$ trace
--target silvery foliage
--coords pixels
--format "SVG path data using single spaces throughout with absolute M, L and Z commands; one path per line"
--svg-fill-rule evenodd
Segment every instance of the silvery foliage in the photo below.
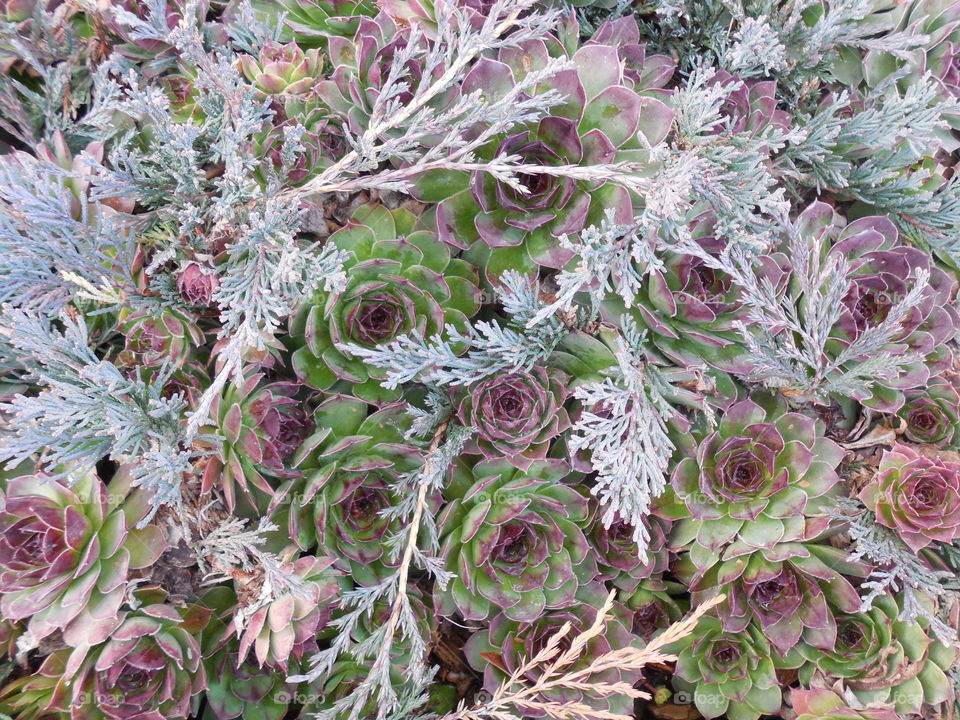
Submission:
M 0 439 L 0 459 L 9 469 L 30 458 L 38 457 L 44 470 L 53 478 L 62 478 L 82 467 L 83 472 L 89 471 L 105 456 L 120 462 L 136 459 L 133 471 L 134 483 L 153 491 L 154 506 L 179 502 L 181 476 L 191 471 L 195 454 L 181 446 L 181 416 L 186 404 L 180 395 L 165 397 L 161 392 L 168 375 L 163 370 L 149 380 L 136 375 L 130 378 L 109 361 L 101 360 L 92 352 L 84 319 L 65 313 L 58 319 L 64 330 L 57 329 L 49 318 L 6 305 L 0 315 L 0 334 L 8 360 L 25 370 L 24 378 L 41 389 L 34 395 L 19 394 L 0 405 L 0 411 L 10 417 L 9 430 Z
M 68 132 L 76 129 L 77 112 L 89 99 L 90 82 L 83 51 L 86 44 L 69 21 L 69 5 L 63 4 L 48 11 L 46 3 L 35 3 L 28 34 L 24 35 L 19 25 L 0 17 L 0 64 L 15 60 L 30 68 L 36 79 L 36 85 L 24 83 L 7 73 L 0 74 L 0 128 L 29 147 L 59 131 Z
M 426 39 L 418 27 L 412 27 L 406 43 L 399 47 L 373 106 L 366 131 L 357 136 L 346 133 L 353 150 L 303 186 L 286 191 L 299 196 L 325 192 L 371 189 L 406 191 L 415 177 L 432 169 L 461 169 L 486 171 L 521 192 L 526 192 L 517 175 L 521 172 L 517 157 L 498 157 L 489 163 L 478 162 L 474 153 L 492 138 L 516 126 L 534 121 L 563 99 L 557 91 L 530 93 L 538 83 L 569 66 L 564 60 L 553 60 L 540 70 L 532 72 L 502 97 L 490 103 L 479 91 L 458 97 L 450 106 L 438 109 L 429 104 L 461 79 L 473 61 L 485 53 L 504 48 L 517 47 L 527 40 L 543 37 L 558 21 L 559 11 L 528 12 L 535 0 L 498 0 L 489 8 L 482 24 L 474 28 L 468 15 L 454 3 L 440 0 L 436 3 L 437 39 Z M 421 80 L 413 84 L 408 64 L 415 60 L 421 67 Z M 403 162 L 402 167 L 369 173 L 388 161 Z
M 45 314 L 55 315 L 76 296 L 77 283 L 64 277 L 67 272 L 93 285 L 107 285 L 132 297 L 137 294 L 129 275 L 136 246 L 134 235 L 122 216 L 109 208 L 88 203 L 85 198 L 76 198 L 69 184 L 71 174 L 51 162 L 15 152 L 0 159 L 0 301 Z M 75 201 L 80 207 L 80 217 L 74 217 L 72 205 Z
M 847 396 L 866 393 L 875 382 L 894 378 L 907 366 L 921 359 L 916 352 L 890 351 L 890 343 L 902 330 L 903 321 L 922 300 L 928 277 L 928 271 L 918 271 L 910 290 L 882 321 L 868 328 L 839 353 L 831 354 L 825 351 L 831 332 L 843 312 L 842 300 L 850 288 L 850 264 L 844 257 L 826 252 L 826 236 L 812 237 L 802 235 L 794 222 L 785 217 L 780 220 L 786 237 L 785 249 L 792 271 L 792 282 L 778 286 L 741 251 L 730 247 L 717 258 L 701 252 L 693 244 L 686 250 L 712 266 L 727 273 L 741 289 L 740 299 L 746 310 L 746 319 L 737 323 L 737 328 L 751 355 L 752 369 L 746 380 L 762 383 L 771 388 L 787 389 L 817 401 L 826 401 L 830 395 Z
M 853 543 L 852 560 L 866 559 L 875 566 L 861 588 L 863 595 L 860 611 L 869 610 L 877 598 L 895 593 L 902 604 L 899 620 L 912 621 L 921 618 L 928 622 L 932 630 L 943 643 L 950 645 L 956 644 L 957 632 L 933 612 L 923 598 L 935 598 L 946 604 L 957 596 L 956 577 L 952 572 L 934 569 L 900 540 L 896 535 L 876 522 L 874 514 L 853 498 L 838 498 L 832 514 L 836 519 L 846 524 L 846 531 Z
M 607 528 L 618 518 L 633 526 L 633 539 L 637 543 L 641 557 L 645 557 L 650 538 L 645 524 L 652 502 L 666 488 L 668 464 L 675 447 L 669 435 L 669 423 L 679 415 L 671 398 L 677 394 L 670 381 L 684 379 L 645 361 L 644 336 L 629 315 L 620 318 L 621 333 L 615 351 L 617 365 L 610 369 L 603 380 L 577 385 L 573 394 L 585 407 L 572 430 L 569 446 L 573 452 L 589 451 L 592 468 L 598 474 L 592 493 L 598 496 L 603 510 L 602 521 Z
M 880 50 L 905 58 L 910 50 L 922 44 L 924 38 L 894 31 L 893 13 L 875 13 L 875 0 L 833 0 L 829 4 L 809 1 L 785 2 L 778 0 L 656 0 L 649 5 L 662 21 L 656 26 L 646 26 L 651 41 L 661 50 L 674 50 L 690 68 L 704 62 L 711 64 L 717 62 L 725 69 L 744 78 L 760 77 L 775 72 L 782 90 L 794 102 L 803 101 L 810 88 L 809 83 L 828 76 L 831 63 L 843 49 Z

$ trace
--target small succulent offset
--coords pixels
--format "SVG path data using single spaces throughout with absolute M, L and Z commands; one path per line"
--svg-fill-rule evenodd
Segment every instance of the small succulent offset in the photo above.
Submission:
M 562 609 L 575 604 L 577 587 L 594 579 L 597 569 L 581 525 L 588 519 L 588 501 L 573 488 L 557 483 L 567 470 L 563 462 L 554 460 L 536 461 L 523 472 L 502 460 L 477 463 L 470 472 L 464 468 L 450 481 L 450 501 L 438 519 L 444 563 L 449 571 L 457 574 L 446 590 L 437 589 L 434 600 L 438 613 L 451 616 L 458 610 L 467 620 L 487 620 L 500 611 L 509 620 L 522 623 L 534 622 L 546 609 Z
M 875 513 L 877 522 L 895 531 L 912 550 L 919 551 L 935 541 L 949 543 L 960 538 L 960 463 L 924 457 L 907 445 L 895 445 L 891 450 L 884 452 L 874 479 L 860 491 L 859 497 L 868 508 Z

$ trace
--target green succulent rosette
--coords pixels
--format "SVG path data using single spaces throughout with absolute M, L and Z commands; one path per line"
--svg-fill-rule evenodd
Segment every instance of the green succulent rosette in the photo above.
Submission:
M 561 460 L 536 461 L 523 472 L 504 461 L 487 461 L 475 464 L 471 473 L 461 468 L 446 489 L 450 501 L 439 515 L 441 554 L 447 570 L 457 575 L 445 589 L 435 588 L 434 604 L 438 613 L 447 617 L 459 612 L 467 620 L 487 620 L 500 611 L 511 621 L 527 623 L 535 621 L 546 609 L 562 609 L 575 604 L 578 585 L 592 581 L 598 572 L 582 527 L 589 517 L 588 501 L 582 493 L 560 482 L 570 470 Z
M 158 526 L 135 527 L 150 509 L 142 492 L 131 492 L 129 468 L 120 470 L 108 487 L 94 472 L 72 472 L 64 480 L 53 480 L 34 474 L 5 480 L 5 495 L 0 513 L 0 615 L 4 620 L 24 621 L 27 633 L 37 642 L 60 630 L 64 641 L 73 646 L 98 643 L 106 639 L 119 623 L 118 614 L 126 592 L 130 571 L 151 566 L 166 546 L 165 536 Z
M 688 548 L 694 564 L 703 567 L 716 563 L 723 548 L 735 544 L 747 551 L 757 549 L 774 550 L 779 544 L 812 538 L 826 529 L 830 521 L 824 507 L 824 500 L 839 481 L 836 469 L 843 457 L 843 449 L 823 435 L 823 423 L 796 412 L 785 412 L 775 404 L 768 410 L 752 400 L 743 400 L 726 409 L 713 432 L 702 432 L 683 438 L 687 454 L 675 467 L 670 481 L 674 495 L 663 502 L 667 514 L 678 518 L 672 541 L 675 548 Z
M 960 394 L 957 389 L 957 378 L 952 374 L 946 374 L 929 383 L 925 388 L 906 391 L 904 405 L 896 412 L 900 420 L 904 438 L 914 443 L 927 443 L 947 448 L 955 448 L 960 446 Z
M 475 670 L 483 673 L 483 688 L 492 694 L 527 661 L 541 652 L 565 624 L 569 623 L 571 631 L 559 641 L 558 648 L 561 653 L 569 649 L 574 637 L 588 629 L 597 620 L 597 613 L 606 601 L 606 591 L 600 582 L 581 585 L 577 592 L 578 605 L 569 608 L 546 611 L 529 624 L 514 621 L 501 614 L 493 618 L 488 627 L 478 630 L 465 643 L 463 650 L 468 661 Z M 565 672 L 575 672 L 587 668 L 602 655 L 639 643 L 630 633 L 630 612 L 615 603 L 601 633 L 590 639 L 576 660 L 564 668 Z M 540 701 L 561 704 L 582 704 L 596 711 L 623 714 L 632 713 L 634 699 L 621 695 L 598 697 L 576 688 L 558 687 L 548 690 L 536 698 Z M 633 684 L 639 679 L 640 673 L 623 671 L 617 667 L 589 676 L 588 682 L 625 683 Z M 520 677 L 523 683 L 535 684 L 544 671 L 542 665 Z M 530 708 L 521 708 L 525 717 L 539 717 Z
M 303 549 L 317 547 L 332 558 L 360 585 L 374 585 L 399 562 L 386 551 L 386 539 L 401 528 L 399 520 L 384 515 L 383 511 L 399 502 L 396 487 L 401 475 L 415 471 L 423 462 L 423 454 L 404 439 L 402 430 L 409 425 L 409 417 L 401 405 L 388 406 L 368 416 L 369 404 L 349 396 L 334 396 L 317 406 L 313 419 L 318 429 L 300 448 L 296 459 L 304 480 L 292 482 L 275 499 L 276 506 L 286 508 L 289 533 Z
M 632 614 L 630 626 L 631 632 L 647 643 L 674 623 L 679 621 L 687 610 L 688 603 L 683 597 L 685 590 L 683 584 L 654 577 L 642 580 L 635 588 L 618 592 L 619 602 Z
M 835 648 L 828 650 L 818 650 L 802 645 L 797 648 L 807 661 L 799 670 L 800 681 L 808 685 L 818 671 L 831 678 L 841 678 L 845 687 L 863 704 L 876 703 L 891 703 L 899 714 L 919 713 L 922 704 L 937 705 L 952 697 L 952 683 L 945 673 L 956 660 L 957 651 L 934 638 L 919 620 L 900 619 L 902 609 L 892 595 L 881 595 L 873 600 L 870 609 L 851 614 L 837 614 L 837 636 Z
M 257 57 L 245 54 L 239 56 L 236 64 L 247 80 L 255 86 L 262 97 L 278 96 L 288 117 L 303 113 L 316 84 L 320 80 L 323 70 L 323 57 L 318 49 L 303 50 L 294 42 L 283 44 L 273 41 L 267 41 L 260 49 Z
M 762 715 L 777 715 L 783 700 L 770 645 L 759 628 L 751 625 L 738 632 L 726 631 L 718 618 L 708 616 L 700 619 L 695 632 L 668 648 L 678 656 L 673 682 L 677 692 L 689 695 L 698 711 L 707 719 L 724 716 L 732 720 L 756 720 Z
M 320 390 L 347 386 L 357 396 L 374 401 L 394 400 L 400 393 L 384 389 L 378 381 L 385 375 L 383 370 L 370 366 L 340 349 L 345 344 L 355 344 L 364 348 L 378 347 L 408 333 L 424 336 L 439 335 L 448 324 L 465 331 L 467 321 L 480 307 L 475 271 L 467 262 L 451 258 L 449 250 L 430 230 L 416 228 L 417 218 L 404 209 L 389 210 L 382 206 L 364 206 L 357 210 L 349 224 L 331 236 L 328 241 L 350 255 L 345 263 L 346 287 L 339 293 L 319 292 L 304 306 L 291 323 L 292 366 L 300 381 Z
M 286 673 L 258 666 L 255 659 L 251 657 L 241 660 L 235 649 L 224 648 L 205 661 L 208 682 L 204 697 L 206 702 L 203 716 L 204 720 L 282 720 L 288 713 L 289 703 L 295 696 L 295 688 L 285 680 Z

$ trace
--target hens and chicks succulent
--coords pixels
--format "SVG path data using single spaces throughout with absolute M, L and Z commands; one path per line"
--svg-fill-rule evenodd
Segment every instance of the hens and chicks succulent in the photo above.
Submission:
M 960 402 L 955 371 L 956 271 L 882 216 L 816 201 L 797 206 L 794 232 L 824 253 L 820 267 L 844 266 L 848 283 L 833 300 L 820 365 L 808 367 L 811 383 L 839 388 L 819 397 L 754 383 L 748 302 L 719 260 L 729 244 L 709 211 L 688 222 L 697 253 L 665 250 L 630 303 L 610 294 L 594 307 L 598 320 L 570 330 L 574 339 L 532 364 L 441 391 L 444 417 L 472 430 L 461 452 L 423 502 L 435 522 L 445 584 L 417 577 L 410 588 L 432 644 L 459 636 L 467 688 L 437 693 L 440 714 L 452 709 L 458 693 L 494 692 L 565 624 L 587 629 L 612 589 L 617 597 L 604 631 L 583 648 L 582 666 L 613 648 L 641 647 L 687 611 L 721 592 L 726 598 L 675 651 L 672 679 L 608 670 L 614 681 L 669 684 L 704 717 L 896 718 L 951 701 L 954 648 L 890 588 L 863 608 L 859 589 L 873 568 L 851 552 L 836 500 L 853 497 L 930 570 L 943 570 L 939 550 L 960 539 Z M 298 685 L 288 680 L 340 631 L 346 594 L 376 587 L 400 565 L 390 541 L 402 529 L 397 507 L 406 478 L 422 469 L 430 450 L 411 428 L 406 404 L 424 407 L 424 387 L 383 383 L 385 372 L 349 349 L 383 347 L 404 337 L 458 337 L 452 352 L 463 353 L 472 322 L 500 315 L 494 292 L 506 271 L 540 275 L 547 298 L 552 274 L 576 262 L 567 238 L 605 220 L 629 225 L 643 199 L 622 184 L 575 171 L 596 164 L 634 164 L 654 170 L 662 160 L 650 149 L 670 135 L 674 120 L 675 60 L 645 45 L 641 25 L 630 15 L 611 19 L 581 41 L 574 12 L 550 35 L 485 54 L 434 102 L 439 109 L 477 92 L 491 103 L 557 58 L 565 65 L 530 88 L 559 98 L 545 115 L 492 136 L 474 154 L 478 165 L 506 155 L 549 171 L 521 174 L 519 186 L 482 169 L 439 169 L 420 176 L 406 198 L 384 192 L 340 200 L 351 209 L 325 216 L 323 241 L 343 253 L 345 284 L 305 297 L 285 330 L 218 392 L 199 440 L 200 480 L 193 489 L 197 509 L 216 506 L 249 521 L 272 520 L 267 546 L 282 560 L 275 570 L 292 583 L 266 594 L 254 568 L 240 568 L 211 588 L 182 560 L 188 544 L 172 515 L 151 516 L 146 493 L 132 487 L 129 465 L 53 477 L 23 465 L 0 478 L 0 637 L 18 660 L 0 694 L 0 710 L 18 718 L 153 720 L 305 717 L 333 706 L 371 671 L 367 660 L 346 655 L 319 681 Z M 284 165 L 283 138 L 296 132 L 305 151 L 286 176 L 297 187 L 342 160 L 366 129 L 397 54 L 444 33 L 433 1 L 254 3 L 258 14 L 284 12 L 282 31 L 256 49 L 238 49 L 234 66 L 270 114 L 251 145 L 261 181 Z M 711 378 L 713 414 L 682 410 L 665 488 L 646 520 L 646 548 L 623 517 L 606 518 L 587 449 L 571 447 L 571 433 L 584 414 L 611 410 L 585 404 L 577 387 L 612 374 L 611 338 L 625 318 L 643 333 L 651 363 Z M 167 377 L 166 390 L 195 406 L 217 372 L 220 238 L 201 251 L 193 238 L 181 238 L 183 257 L 166 286 L 149 283 L 174 257 L 158 257 L 146 232 L 132 275 L 162 301 L 153 309 L 87 319 L 98 331 L 105 359 Z M 8 0 L 2 4 L 9 30 L 28 38 L 38 15 L 60 8 L 88 39 L 107 42 L 162 90 L 181 123 L 204 123 L 188 58 L 141 30 L 153 4 L 124 0 L 107 26 L 66 4 Z M 838 61 L 834 82 L 864 94 L 893 74 L 900 85 L 931 71 L 945 94 L 958 94 L 958 4 L 905 2 L 892 25 L 924 37 L 909 53 L 885 54 L 881 45 Z M 811 284 L 784 236 L 753 262 L 760 280 L 796 309 L 797 324 L 769 329 L 789 349 L 803 345 Z M 714 80 L 736 86 L 723 109 L 725 127 L 741 134 L 791 125 L 773 82 L 726 75 Z M 192 8 L 210 43 L 222 42 L 244 17 L 232 3 L 161 3 L 170 29 Z M 877 352 L 909 358 L 881 380 L 845 389 L 833 378 L 862 371 Z M 574 688 L 546 692 L 551 703 L 585 702 L 592 712 L 633 713 L 624 697 L 587 698 Z M 874 445 L 847 442 L 857 420 L 889 431 Z M 494 3 L 462 2 L 463 23 L 479 28 Z M 442 70 L 406 53 L 408 83 Z M 70 156 L 58 133 L 35 150 L 39 156 Z M 400 648 L 389 671 L 399 678 L 412 660 Z M 31 67 L 11 61 L 6 71 L 30 83 Z M 893 314 L 898 325 L 892 337 L 876 332 Z

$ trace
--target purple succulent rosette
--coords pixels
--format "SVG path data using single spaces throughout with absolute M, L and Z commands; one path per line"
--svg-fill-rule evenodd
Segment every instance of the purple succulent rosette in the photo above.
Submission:
M 477 435 L 468 442 L 466 451 L 482 454 L 486 459 L 505 458 L 520 469 L 526 469 L 536 460 L 545 459 L 551 440 L 570 427 L 570 422 L 564 404 L 567 394 L 566 385 L 569 378 L 558 370 L 536 367 L 528 372 L 522 371 L 493 376 L 472 386 L 460 402 L 456 416 L 464 426 L 477 428 Z
M 492 693 L 526 661 L 537 655 L 567 622 L 572 628 L 558 644 L 561 653 L 569 649 L 576 634 L 589 628 L 606 599 L 606 592 L 600 583 L 591 583 L 580 587 L 577 593 L 578 605 L 569 609 L 545 611 L 532 623 L 518 623 L 501 614 L 491 619 L 489 626 L 474 633 L 464 645 L 464 654 L 472 667 L 483 674 L 483 688 Z M 618 602 L 606 623 L 603 632 L 590 640 L 582 653 L 569 667 L 570 672 L 585 669 L 600 656 L 640 642 L 630 632 L 630 613 Z M 581 703 L 595 710 L 623 714 L 631 713 L 633 700 L 620 694 L 605 698 L 597 698 L 574 688 L 559 687 L 545 692 L 540 700 L 561 703 Z M 612 668 L 589 677 L 591 681 L 635 683 L 641 673 Z M 535 685 L 544 670 L 539 667 L 521 677 L 522 682 Z M 533 709 L 523 708 L 525 717 L 543 717 Z
M 829 519 L 822 508 L 823 500 L 839 481 L 836 469 L 843 457 L 842 448 L 823 436 L 822 424 L 802 414 L 775 409 L 767 411 L 752 400 L 744 400 L 727 409 L 714 432 L 696 435 L 697 444 L 688 441 L 687 455 L 675 466 L 671 481 L 676 500 L 665 503 L 665 513 L 679 519 L 672 537 L 674 548 L 695 548 L 697 566 L 704 567 L 718 561 L 724 547 L 732 547 L 734 552 L 761 550 L 772 551 L 782 543 L 811 539 L 828 528 Z
M 672 556 L 669 545 L 669 539 L 672 521 L 656 514 L 656 510 L 645 519 L 649 539 L 643 556 L 634 538 L 634 527 L 617 514 L 608 526 L 603 522 L 603 514 L 594 502 L 591 509 L 593 516 L 587 532 L 587 537 L 596 556 L 599 571 L 598 579 L 611 581 L 616 587 L 627 590 L 634 588 L 643 580 L 662 573 L 668 569 Z
M 265 500 L 273 494 L 274 488 L 267 478 L 294 478 L 298 473 L 290 467 L 289 461 L 302 442 L 312 431 L 313 425 L 301 402 L 295 397 L 302 388 L 295 382 L 266 382 L 265 373 L 251 373 L 240 385 L 230 384 L 213 403 L 210 414 L 217 424 L 207 429 L 223 438 L 214 456 L 209 458 L 204 470 L 202 490 L 207 493 L 216 485 L 222 492 L 229 508 L 233 508 L 241 495 L 255 508 L 265 504 Z
M 152 565 L 166 546 L 162 531 L 157 526 L 134 527 L 147 511 L 146 498 L 134 493 L 121 508 L 121 500 L 127 498 L 130 477 L 123 471 L 108 488 L 93 472 L 71 474 L 72 483 L 31 475 L 7 480 L 5 501 L 0 512 L 0 615 L 7 620 L 26 620 L 26 629 L 37 642 L 60 630 L 65 641 L 73 645 L 92 644 L 105 640 L 118 625 L 118 613 L 125 596 L 130 571 Z
M 581 493 L 558 482 L 567 472 L 566 464 L 555 460 L 538 461 L 522 472 L 503 460 L 477 463 L 471 473 L 462 469 L 449 485 L 450 501 L 442 511 L 439 521 L 442 556 L 448 571 L 458 574 L 445 589 L 435 588 L 434 604 L 439 615 L 448 616 L 458 612 L 467 620 L 486 620 L 501 612 L 512 621 L 526 623 L 535 621 L 545 609 L 559 609 L 575 605 L 578 585 L 594 580 L 598 570 L 580 525 L 588 519 L 588 501 Z
M 219 279 L 215 273 L 205 270 L 197 263 L 193 262 L 182 269 L 177 276 L 177 288 L 184 300 L 192 305 L 201 306 L 208 306 L 212 304 L 214 296 L 219 287 Z
M 195 637 L 209 619 L 210 611 L 197 605 L 178 609 L 158 598 L 158 602 L 143 605 L 138 610 L 123 614 L 121 621 L 107 641 L 93 647 L 82 645 L 71 651 L 51 655 L 47 661 L 53 671 L 62 663 L 62 675 L 54 694 L 56 703 L 70 706 L 72 720 L 177 720 L 189 718 L 199 704 L 199 694 L 207 685 L 199 644 Z
M 544 68 L 552 56 L 561 52 L 569 56 L 574 68 L 558 72 L 537 86 L 540 92 L 555 88 L 565 100 L 533 125 L 503 134 L 476 153 L 481 161 L 506 154 L 518 157 L 521 164 L 532 166 L 578 166 L 648 159 L 643 139 L 656 145 L 668 133 L 674 113 L 656 96 L 672 75 L 674 64 L 669 58 L 646 55 L 635 18 L 627 17 L 600 27 L 592 40 L 577 48 L 564 48 L 553 39 L 527 41 L 500 51 L 495 58 L 482 58 L 465 76 L 459 91 L 464 94 L 481 90 L 491 101 L 501 98 L 529 73 Z M 489 174 L 442 170 L 428 173 L 416 184 L 421 199 L 438 202 L 437 219 L 440 238 L 458 249 L 472 247 L 492 280 L 508 268 L 533 273 L 541 266 L 561 269 L 572 255 L 560 246 L 559 236 L 579 232 L 590 224 L 599 224 L 608 209 L 613 211 L 615 222 L 628 223 L 633 217 L 632 199 L 627 189 L 612 183 L 578 180 L 564 174 L 532 172 L 519 176 L 526 192 L 521 192 Z
M 906 445 L 899 444 L 883 454 L 875 477 L 859 494 L 860 499 L 875 514 L 877 522 L 896 531 L 900 538 L 916 552 L 935 542 L 952 542 L 960 537 L 960 463 L 937 458 L 924 457 Z
M 683 584 L 662 580 L 655 576 L 641 581 L 637 586 L 618 594 L 619 601 L 629 610 L 632 615 L 630 628 L 633 633 L 647 643 L 674 623 L 681 619 L 686 609 L 686 602 L 683 598 L 685 591 Z

